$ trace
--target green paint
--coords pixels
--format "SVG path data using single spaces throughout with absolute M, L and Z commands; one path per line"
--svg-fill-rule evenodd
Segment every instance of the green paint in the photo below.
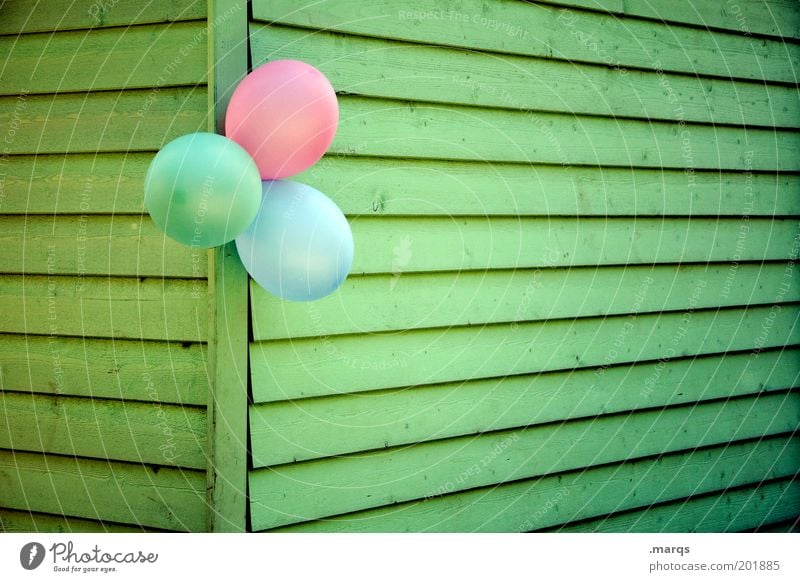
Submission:
M 421 218 L 391 217 L 363 217 L 351 222 L 356 247 L 369 251 L 355 253 L 352 274 L 394 273 L 401 267 L 403 273 L 430 271 L 452 271 L 573 266 L 731 261 L 738 256 L 739 260 L 784 260 L 789 258 L 800 227 L 796 219 L 750 219 L 744 227 L 742 219 L 630 218 L 496 218 L 468 217 L 456 221 L 446 215 Z M 410 247 L 410 256 L 399 256 L 404 247 Z M 747 236 L 742 236 L 742 228 L 746 228 Z
M 7 533 L 47 532 L 62 533 L 93 533 L 110 532 L 133 533 L 151 531 L 160 531 L 142 526 L 123 525 L 114 523 L 64 517 L 32 512 L 4 509 L 0 508 L 0 532 Z
M 298 178 L 329 194 L 350 217 L 357 249 L 353 275 L 335 296 L 307 307 L 280 302 L 249 283 L 232 245 L 200 255 L 165 238 L 143 212 L 143 177 L 154 152 L 180 134 L 221 129 L 227 100 L 247 67 L 247 12 L 243 0 L 169 0 L 148 5 L 55 0 L 31 18 L 28 2 L 7 0 L 0 11 L 0 53 L 7 73 L 0 82 L 0 128 L 11 128 L 0 202 L 0 309 L 0 395 L 6 420 L 0 430 L 0 530 L 68 531 L 129 530 L 474 531 L 561 529 L 617 531 L 729 531 L 782 522 L 800 513 L 800 492 L 790 480 L 798 468 L 798 352 L 798 293 L 794 266 L 800 207 L 798 92 L 792 72 L 800 67 L 800 47 L 779 37 L 798 37 L 800 8 L 767 0 L 768 10 L 742 6 L 752 37 L 734 13 L 708 0 L 674 2 L 447 0 L 437 7 L 467 16 L 458 20 L 426 17 L 427 2 L 254 0 L 251 61 L 298 58 L 320 66 L 340 93 L 341 125 L 330 155 Z M 246 439 L 254 448 L 249 476 Z M 171 437 L 177 455 L 163 457 Z
M 505 482 L 697 447 L 721 444 L 736 440 L 775 435 L 792 431 L 800 419 L 800 393 L 779 393 L 753 399 L 749 397 L 628 414 L 614 415 L 526 429 L 436 441 L 416 446 L 392 448 L 350 456 L 273 467 L 251 472 L 251 510 L 254 529 L 265 529 L 291 523 Z
M 144 213 L 143 192 L 144 176 L 154 153 L 121 153 L 115 154 L 26 155 L 10 157 L 6 165 L 5 192 L 7 196 L 0 206 L 1 212 L 12 214 L 109 214 L 140 214 Z
M 209 317 L 211 325 L 210 360 L 212 381 L 208 394 L 209 442 L 210 446 L 206 490 L 206 530 L 216 532 L 241 532 L 247 529 L 247 477 L 248 327 L 248 276 L 236 252 L 234 241 L 211 251 L 209 286 L 211 294 Z M 245 0 L 209 0 L 209 20 L 215 24 L 211 29 L 212 65 L 211 86 L 208 94 L 209 130 L 223 132 L 225 111 L 232 91 L 247 72 L 247 8 Z
M 307 30 L 271 25 L 254 24 L 250 29 L 254 64 L 277 59 L 301 59 L 322 69 L 337 91 L 365 96 L 490 107 L 514 110 L 563 112 L 667 120 L 792 127 L 800 126 L 800 112 L 796 106 L 799 90 L 795 87 L 633 70 L 622 76 L 615 70 L 602 65 L 576 65 L 562 61 L 493 54 L 378 39 L 318 32 L 310 39 Z
M 8 430 L 0 433 L 0 448 L 35 451 L 90 458 L 106 458 L 137 463 L 204 469 L 206 465 L 205 443 L 206 435 L 206 416 L 203 409 L 184 406 L 160 405 L 97 399 L 6 393 L 0 393 L 0 409 L 7 420 Z
M 255 284 L 251 285 L 253 337 L 256 341 L 354 333 L 364 333 L 579 317 L 587 317 L 652 312 L 772 303 L 781 289 L 778 302 L 800 301 L 800 280 L 786 276 L 785 265 L 778 263 L 733 265 L 729 264 L 674 266 L 646 266 L 531 269 L 430 273 L 399 272 L 395 275 L 351 276 L 336 293 L 311 305 L 281 301 Z M 700 297 L 694 297 L 697 288 L 703 289 Z
M 205 345 L 194 343 L 171 343 L 154 341 L 110 340 L 52 335 L 22 335 L 0 334 L 0 360 L 2 364 L 2 390 L 114 399 L 119 400 L 201 405 L 206 403 L 209 380 Z
M 756 528 L 769 523 L 795 518 L 800 510 L 800 484 L 792 478 L 728 492 L 722 491 L 673 503 L 655 506 L 619 515 L 614 515 L 574 525 L 556 528 L 559 532 L 585 533 L 589 532 L 622 533 L 637 531 L 679 533 L 688 531 L 702 533 L 734 532 Z
M 114 276 L 204 278 L 207 273 L 207 250 L 187 247 L 171 239 L 158 229 L 147 214 L 138 215 L 48 216 L 0 216 L 0 271 L 7 273 Z
M 203 531 L 205 517 L 204 486 L 204 472 L 135 463 L 121 463 L 72 457 L 0 450 L 0 482 L 4 483 L 2 504 L 5 508 L 129 524 L 179 531 Z
M 135 2 L 104 0 L 49 0 L 46 9 L 40 6 L 33 17 L 31 13 L 31 6 L 29 0 L 5 0 L 2 7 L 3 13 L 0 19 L 0 34 L 17 34 L 21 32 L 57 31 L 98 27 L 130 26 L 136 24 L 156 23 L 200 19 L 206 17 L 206 0 L 165 0 L 143 5 Z
M 347 215 L 373 216 L 375 200 L 382 199 L 380 215 L 433 216 L 473 215 L 566 216 L 740 216 L 747 211 L 752 217 L 800 214 L 800 177 L 789 174 L 697 171 L 691 184 L 682 170 L 669 170 L 544 166 L 518 164 L 358 157 L 332 155 L 299 176 L 298 180 L 316 187 L 333 198 Z
M 253 4 L 253 15 L 256 20 L 386 38 L 520 55 L 563 59 L 580 62 L 594 62 L 613 66 L 656 69 L 659 62 L 663 70 L 705 75 L 733 76 L 748 79 L 796 82 L 794 73 L 800 66 L 800 47 L 773 40 L 751 39 L 737 35 L 704 31 L 696 28 L 665 26 L 661 23 L 581 11 L 565 14 L 559 8 L 512 0 L 448 0 L 436 4 L 436 8 L 446 13 L 452 11 L 464 17 L 447 19 L 424 16 L 433 9 L 427 0 L 406 0 L 400 7 L 391 0 L 382 0 L 364 3 L 359 0 L 342 0 L 305 3 L 299 6 L 296 0 L 255 0 Z
M 0 7 L 4 73 L 0 88 L 0 126 L 4 128 L 3 187 L 0 199 L 0 270 L 6 274 L 0 284 L 0 308 L 6 316 L 0 331 L 0 424 L 0 528 L 64 531 L 154 529 L 197 532 L 206 529 L 205 477 L 208 467 L 208 299 L 208 252 L 195 252 L 166 238 L 143 212 L 143 174 L 154 152 L 173 137 L 207 127 L 207 31 L 204 21 L 170 25 L 168 21 L 204 19 L 206 3 L 171 0 L 147 7 L 128 2 L 51 2 L 31 16 L 32 4 L 13 0 Z M 79 30 L 96 26 L 117 28 Z
M 721 6 L 718 0 L 650 0 L 646 2 L 626 2 L 622 0 L 538 0 L 544 3 L 552 4 L 558 7 L 574 7 L 606 11 L 623 16 L 628 15 L 654 19 L 660 22 L 686 23 L 711 28 L 717 28 L 741 34 L 753 33 L 779 37 L 796 38 L 800 37 L 800 6 L 790 0 L 759 0 L 759 2 L 744 2 L 735 5 L 731 4 Z
M 339 516 L 286 528 L 290 531 L 447 531 L 464 532 L 518 531 L 551 526 L 671 500 L 682 500 L 687 497 L 760 481 L 767 474 L 770 478 L 791 476 L 800 461 L 800 442 L 785 435 L 752 442 L 727 444 L 720 446 L 666 454 L 654 459 L 636 460 L 475 490 Z M 682 531 L 688 531 L 693 523 L 682 523 Z M 639 527 L 635 531 L 654 531 Z
M 137 278 L 58 277 L 49 282 L 46 276 L 22 276 L 9 275 L 0 280 L 0 304 L 8 315 L 0 323 L 0 332 L 17 332 L 24 329 L 28 334 L 49 335 L 54 326 L 62 335 L 196 342 L 207 340 L 207 292 L 205 280 L 192 281 L 176 279 Z
M 800 334 L 796 322 L 800 309 L 793 305 L 774 310 L 769 307 L 723 310 L 690 311 L 689 324 L 684 323 L 685 312 L 580 319 L 469 327 L 437 328 L 397 333 L 336 336 L 252 344 L 250 360 L 254 402 L 263 402 L 391 388 L 555 370 L 603 366 L 673 357 L 797 344 Z M 621 347 L 613 346 L 614 340 L 622 343 Z
M 252 285 L 251 430 L 254 469 L 250 475 L 252 528 L 300 531 L 511 531 L 549 527 L 624 512 L 671 517 L 673 531 L 742 529 L 800 513 L 797 497 L 782 495 L 782 483 L 753 484 L 792 475 L 798 467 L 797 443 L 780 436 L 754 443 L 742 439 L 791 432 L 798 427 L 797 398 L 798 353 L 782 349 L 798 342 L 795 270 L 799 184 L 789 173 L 798 170 L 800 110 L 792 72 L 800 61 L 798 47 L 778 36 L 797 36 L 800 9 L 770 0 L 769 9 L 745 7 L 752 29 L 744 32 L 737 14 L 706 0 L 633 5 L 615 0 L 557 0 L 547 3 L 482 0 L 437 3 L 341 0 L 311 3 L 255 0 L 250 38 L 253 64 L 295 57 L 319 66 L 340 94 L 341 122 L 330 155 L 298 178 L 329 194 L 351 219 L 357 250 L 352 276 L 335 295 L 308 307 L 279 301 Z M 510 434 L 522 437 L 476 476 L 471 470 Z M 636 531 L 662 529 L 656 516 L 634 525 Z M 748 487 L 761 495 L 756 502 L 727 487 Z M 457 492 L 422 501 L 440 486 Z
M 139 89 L 135 90 L 28 96 L 23 101 L 16 97 L 0 97 L 0 127 L 8 127 L 17 118 L 19 126 L 8 146 L 10 154 L 49 154 L 142 151 L 154 151 L 178 136 L 205 129 L 207 117 L 206 86 L 192 88 Z
M 633 167 L 660 167 L 671 168 L 792 171 L 800 170 L 800 135 L 795 131 L 692 125 L 682 129 L 675 123 L 593 117 L 576 118 L 568 113 L 561 114 L 473 108 L 455 105 L 444 108 L 440 105 L 349 96 L 339 96 L 340 123 L 330 151 L 343 155 L 357 151 L 358 155 L 550 164 L 600 165 Z
M 253 465 L 259 467 L 431 441 L 440 439 L 588 417 L 600 413 L 616 413 L 794 388 L 800 381 L 800 351 L 766 351 L 757 357 L 751 354 L 716 356 L 676 360 L 665 364 L 651 363 L 610 367 L 599 374 L 593 369 L 564 372 L 542 373 L 322 398 L 313 398 L 251 406 L 250 418 Z
M 5 61 L 0 61 L 4 74 L 0 89 L 1 94 L 36 93 L 112 90 L 122 87 L 128 89 L 202 84 L 207 82 L 207 51 L 204 21 L 169 25 L 158 25 L 91 31 L 64 32 L 56 35 L 49 33 L 18 36 L 0 37 L 0 54 L 5 55 Z M 141 51 L 143 46 L 148 47 L 146 52 Z

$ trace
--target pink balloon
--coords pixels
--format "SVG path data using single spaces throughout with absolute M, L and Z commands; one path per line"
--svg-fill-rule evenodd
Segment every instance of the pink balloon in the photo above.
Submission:
M 225 128 L 227 137 L 240 144 L 254 159 L 264 180 L 280 179 L 300 173 L 314 164 L 324 155 L 334 138 L 338 121 L 338 104 L 333 87 L 321 72 L 309 64 L 292 60 L 280 60 L 267 63 L 255 69 L 242 80 L 234 91 L 227 109 Z

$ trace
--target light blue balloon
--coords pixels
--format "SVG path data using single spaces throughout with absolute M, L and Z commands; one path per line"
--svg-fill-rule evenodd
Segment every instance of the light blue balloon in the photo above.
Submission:
M 335 203 L 321 192 L 305 184 L 284 180 L 262 182 L 262 202 L 256 218 L 247 230 L 236 238 L 236 245 L 241 259 L 247 271 L 260 286 L 276 296 L 293 301 L 309 301 L 321 298 L 335 291 L 346 278 L 352 265 L 354 250 L 352 232 L 346 219 Z

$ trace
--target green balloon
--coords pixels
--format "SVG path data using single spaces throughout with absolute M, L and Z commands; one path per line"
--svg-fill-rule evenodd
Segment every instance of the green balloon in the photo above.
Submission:
M 182 243 L 193 247 L 210 248 L 231 241 L 247 229 L 256 217 L 261 203 L 262 188 L 259 170 L 249 154 L 238 144 L 227 138 L 216 134 L 200 132 L 179 137 L 163 147 L 150 164 L 145 180 L 145 206 L 156 224 L 170 237 Z

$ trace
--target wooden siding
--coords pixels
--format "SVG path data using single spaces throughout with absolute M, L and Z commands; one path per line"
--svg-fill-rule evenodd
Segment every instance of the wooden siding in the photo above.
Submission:
M 2 451 L 0 455 L 0 479 L 4 484 L 3 505 L 10 509 L 20 510 L 34 514 L 43 513 L 94 520 L 95 531 L 105 529 L 104 523 L 108 522 L 179 531 L 202 531 L 205 522 L 204 472 L 178 469 L 138 463 L 126 463 L 69 456 Z
M 84 0 L 50 0 L 47 4 L 48 10 L 40 9 L 32 15 L 29 0 L 5 0 L 3 4 L 3 18 L 0 22 L 0 33 L 14 35 L 22 33 L 61 31 L 77 29 L 92 29 L 110 27 L 125 27 L 153 23 L 167 23 L 189 20 L 203 20 L 207 13 L 206 3 L 193 0 L 165 0 L 155 3 L 142 4 L 129 1 L 106 2 L 100 3 Z
M 693 523 L 692 532 L 736 532 L 760 527 L 765 523 L 779 522 L 795 517 L 797 507 L 800 502 L 800 483 L 794 477 L 708 495 L 696 496 L 676 502 L 654 505 L 645 509 L 600 518 L 561 528 L 555 531 L 576 532 L 626 532 L 640 530 L 663 532 L 682 532 L 685 523 Z
M 206 528 L 206 505 L 209 308 L 209 253 L 180 246 L 160 233 L 143 210 L 143 179 L 148 163 L 163 144 L 180 134 L 208 129 L 208 58 L 206 1 L 174 0 L 143 5 L 127 2 L 56 1 L 39 4 L 10 0 L 0 6 L 0 128 L 4 139 L 0 170 L 0 304 L 3 313 L 0 346 L 0 531 L 200 531 Z
M 340 128 L 330 153 L 298 178 L 333 196 L 351 220 L 357 247 L 353 273 L 337 293 L 314 304 L 282 302 L 252 285 L 250 518 L 255 531 L 734 531 L 781 526 L 800 513 L 797 484 L 800 369 L 797 272 L 800 199 L 800 100 L 794 74 L 799 63 L 800 14 L 793 3 L 769 0 L 775 19 L 744 9 L 749 30 L 742 30 L 741 19 L 711 2 L 635 4 L 609 0 L 526 2 L 483 0 L 437 3 L 339 0 L 314 3 L 255 0 L 250 31 L 253 66 L 279 58 L 298 58 L 318 66 L 332 82 L 341 100 Z
M 721 5 L 715 0 L 649 0 L 645 2 L 625 2 L 625 0 L 541 0 L 541 2 L 569 8 L 583 8 L 621 15 L 634 16 L 662 21 L 693 25 L 706 28 L 791 39 L 800 37 L 800 6 L 792 0 L 761 0 L 733 5 Z
M 255 24 L 251 36 L 253 50 L 270 58 L 300 58 L 319 63 L 330 80 L 345 92 L 368 96 L 490 107 L 512 110 L 563 112 L 659 120 L 682 120 L 690 122 L 777 127 L 797 127 L 799 113 L 795 105 L 798 96 L 796 87 L 667 73 L 656 74 L 638 70 L 628 72 L 629 82 L 619 84 L 617 72 L 601 64 L 587 64 L 580 67 L 554 59 L 535 59 L 396 41 L 305 30 L 276 25 L 266 26 Z M 658 98 L 669 91 L 669 99 Z
M 671 453 L 593 468 L 554 474 L 539 478 L 475 489 L 470 491 L 340 516 L 283 528 L 292 531 L 527 531 L 552 527 L 598 515 L 602 516 L 632 508 L 648 507 L 657 502 L 678 501 L 677 506 L 693 495 L 719 496 L 725 488 L 760 482 L 765 478 L 788 478 L 794 475 L 800 458 L 800 444 L 786 435 Z M 691 531 L 696 522 L 681 522 L 674 525 L 682 531 Z M 648 528 L 629 528 L 629 531 L 659 531 L 658 527 Z M 796 510 L 796 504 L 783 510 Z
M 717 32 L 632 18 L 620 18 L 589 11 L 566 11 L 555 5 L 509 0 L 451 0 L 438 4 L 434 10 L 426 0 L 407 0 L 399 7 L 390 0 L 365 3 L 357 0 L 343 0 L 298 4 L 293 0 L 256 0 L 253 4 L 253 15 L 256 20 L 285 24 L 315 30 L 328 30 L 374 37 L 472 49 L 494 53 L 551 58 L 639 69 L 651 69 L 713 76 L 794 83 L 800 57 L 800 47 L 775 40 L 748 37 L 741 31 Z

